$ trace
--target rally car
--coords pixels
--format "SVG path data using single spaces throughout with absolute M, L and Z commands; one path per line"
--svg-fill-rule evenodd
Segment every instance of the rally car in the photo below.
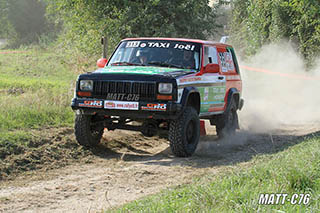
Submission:
M 72 101 L 72 109 L 76 112 L 75 125 L 75 133 L 78 143 L 84 146 L 94 146 L 99 143 L 105 128 L 109 131 L 119 129 L 139 131 L 146 136 L 153 136 L 161 132 L 166 132 L 173 154 L 179 157 L 187 157 L 192 155 L 196 149 L 200 135 L 200 119 L 209 119 L 211 125 L 215 125 L 218 136 L 222 137 L 234 133 L 239 126 L 237 111 L 241 109 L 244 102 L 241 95 L 242 85 L 239 68 L 234 49 L 230 45 L 203 40 L 175 38 L 127 38 L 120 42 L 109 59 L 103 58 L 96 62 L 100 68 L 93 72 L 79 75 L 76 86 L 75 95 Z

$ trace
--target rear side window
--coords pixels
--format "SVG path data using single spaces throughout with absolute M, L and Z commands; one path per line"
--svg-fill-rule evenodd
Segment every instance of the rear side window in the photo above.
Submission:
M 209 46 L 205 46 L 204 49 L 204 62 L 203 66 L 207 66 L 205 65 L 210 64 L 212 63 L 214 64 L 218 64 L 218 56 L 216 47 Z
M 232 53 L 229 48 L 227 49 L 222 48 L 220 49 L 219 50 L 219 56 L 221 63 L 221 68 L 222 72 L 231 72 L 229 73 L 235 72 L 235 67 L 233 59 L 233 57 Z
M 229 48 L 226 49 L 231 53 L 232 57 L 236 72 L 239 74 L 240 72 L 238 63 L 234 49 L 229 47 Z

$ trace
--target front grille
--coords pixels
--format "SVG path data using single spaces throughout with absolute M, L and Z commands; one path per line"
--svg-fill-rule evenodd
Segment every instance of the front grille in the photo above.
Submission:
M 99 98 L 106 98 L 108 93 L 116 94 L 132 94 L 139 95 L 141 101 L 151 101 L 156 99 L 156 83 L 154 82 L 134 82 L 118 81 L 120 82 L 114 81 L 95 81 L 94 84 L 93 92 L 93 96 Z

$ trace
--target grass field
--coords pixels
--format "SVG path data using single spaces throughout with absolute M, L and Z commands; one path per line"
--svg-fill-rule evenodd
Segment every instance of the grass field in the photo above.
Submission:
M 28 49 L 20 52 L 0 50 L 6 54 L 0 54 L 0 145 L 10 154 L 10 150 L 14 151 L 14 147 L 22 145 L 32 139 L 28 131 L 35 128 L 39 129 L 47 127 L 64 126 L 71 126 L 73 122 L 73 114 L 70 105 L 73 94 L 74 83 L 76 79 L 77 74 L 73 72 L 64 54 L 53 50 Z
M 114 211 L 121 212 L 320 212 L 320 135 L 317 136 L 307 139 L 296 145 L 276 154 L 259 156 L 255 158 L 250 162 L 250 168 L 233 167 L 231 171 L 223 173 L 217 176 L 210 175 L 200 178 L 194 180 L 192 184 L 177 187 L 163 191 L 159 194 L 154 195 L 141 200 L 130 203 Z M 282 197 L 280 204 L 268 205 L 259 205 L 258 203 L 261 193 L 285 193 L 289 195 L 287 197 L 297 204 L 291 204 L 291 200 L 287 200 L 281 205 Z M 310 200 L 308 205 L 303 205 L 303 199 L 299 205 L 301 192 L 303 194 L 310 194 Z M 292 197 L 294 194 L 298 194 L 299 198 Z
M 217 175 L 209 175 L 195 179 L 192 184 L 177 187 L 165 190 L 158 194 L 125 205 L 113 211 L 172 212 L 309 212 L 320 212 L 320 135 L 318 134 L 300 142 L 284 151 L 275 154 L 259 156 L 248 162 L 248 166 L 234 165 L 230 170 Z M 70 103 L 77 74 L 65 55 L 55 50 L 48 50 L 30 49 L 20 53 L 0 54 L 0 160 L 12 154 L 23 152 L 24 147 L 31 147 L 34 140 L 40 140 L 37 135 L 32 135 L 29 130 L 55 127 L 72 126 L 74 115 L 70 107 Z M 271 205 L 258 205 L 260 193 L 287 193 L 289 198 L 294 194 L 311 194 L 309 205 L 298 204 L 294 205 L 287 201 L 283 204 Z

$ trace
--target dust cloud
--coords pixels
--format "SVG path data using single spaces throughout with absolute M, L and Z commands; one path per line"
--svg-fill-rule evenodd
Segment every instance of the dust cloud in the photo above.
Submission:
M 283 42 L 280 44 L 270 44 L 262 48 L 257 54 L 246 61 L 240 61 L 241 70 L 241 74 L 243 82 L 243 97 L 245 100 L 244 108 L 238 112 L 240 125 L 240 129 L 235 135 L 227 137 L 221 140 L 217 138 L 211 137 L 208 140 L 202 139 L 199 144 L 196 154 L 201 155 L 207 155 L 221 157 L 226 154 L 247 145 L 251 143 L 272 144 L 272 135 L 285 134 L 294 135 L 303 132 L 309 132 L 316 127 L 320 128 L 320 96 L 318 92 L 320 89 L 320 59 L 317 61 L 314 69 L 307 71 L 306 70 L 302 57 L 297 53 L 289 42 Z M 206 128 L 208 136 L 215 136 L 215 128 L 206 121 Z
M 196 155 L 201 156 L 209 156 L 213 157 L 217 159 L 221 159 L 224 158 L 227 153 L 232 153 L 238 151 L 242 149 L 241 147 L 246 146 L 249 142 L 251 140 L 257 137 L 257 136 L 249 133 L 248 131 L 244 130 L 239 131 L 234 135 L 230 135 L 224 138 L 220 139 L 216 136 L 215 128 L 212 126 L 210 126 L 209 122 L 206 122 L 206 124 L 207 136 L 201 138 L 196 151 Z
M 245 104 L 243 110 L 239 112 L 240 121 L 242 129 L 259 133 L 267 133 L 272 130 L 280 129 L 288 125 L 304 125 L 313 123 L 316 125 L 320 120 L 320 112 L 319 108 L 320 102 L 320 96 L 318 92 L 320 88 L 320 60 L 317 61 L 317 64 L 313 70 L 307 71 L 306 70 L 302 59 L 289 42 L 283 42 L 276 44 L 271 44 L 263 47 L 259 53 L 254 56 L 247 62 L 241 62 L 240 65 L 242 65 L 241 73 L 243 81 L 243 96 L 245 100 Z M 244 69 L 244 66 L 254 68 L 258 68 L 260 72 L 252 70 Z

